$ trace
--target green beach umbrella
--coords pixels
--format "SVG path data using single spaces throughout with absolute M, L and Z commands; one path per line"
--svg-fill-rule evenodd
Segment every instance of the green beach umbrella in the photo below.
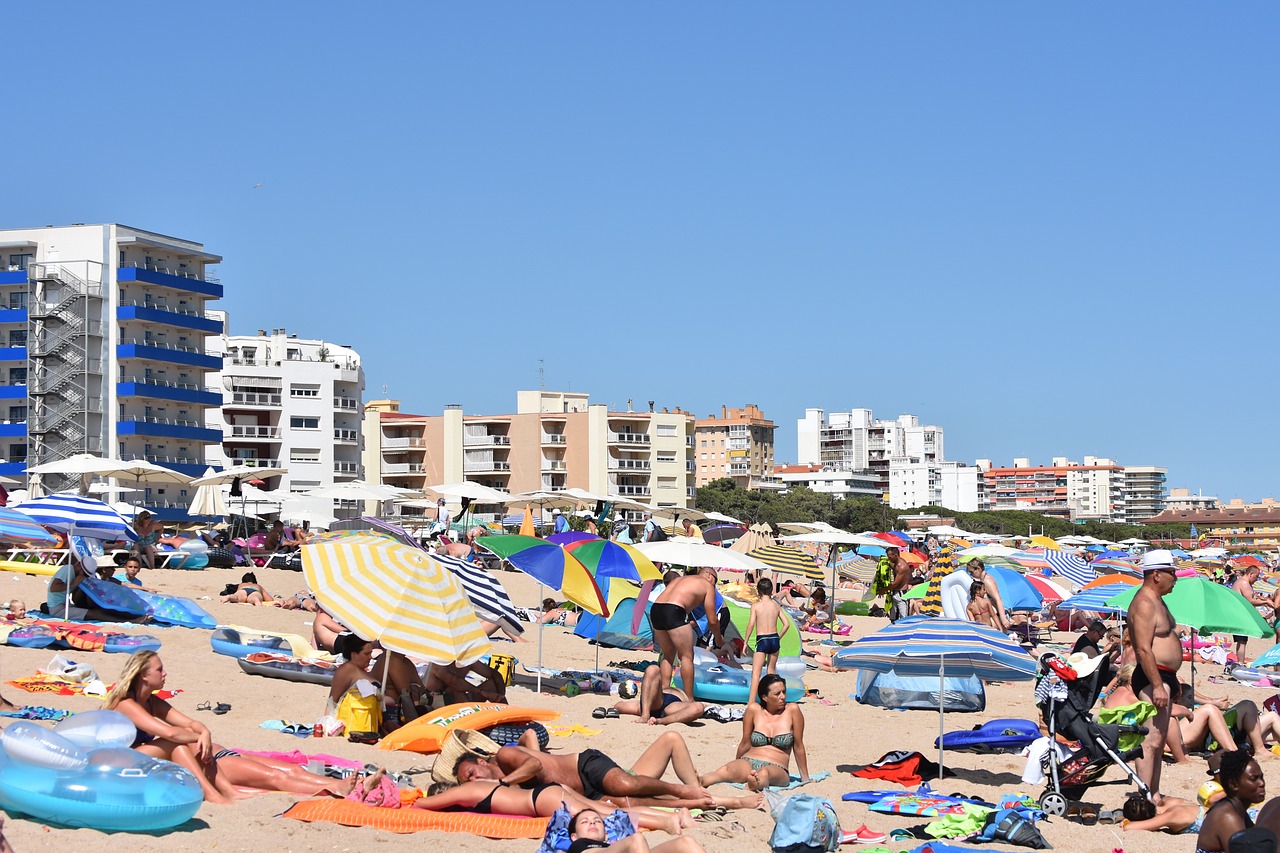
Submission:
M 1223 633 L 1254 637 L 1266 637 L 1274 635 L 1275 631 L 1261 616 L 1255 607 L 1238 592 L 1199 576 L 1179 578 L 1171 592 L 1163 598 L 1175 620 L 1201 634 Z M 1108 606 L 1129 608 L 1132 600 L 1141 587 L 1135 586 L 1106 600 Z
M 914 586 L 902 597 L 906 600 L 919 599 L 923 599 L 927 593 L 929 582 L 924 582 Z

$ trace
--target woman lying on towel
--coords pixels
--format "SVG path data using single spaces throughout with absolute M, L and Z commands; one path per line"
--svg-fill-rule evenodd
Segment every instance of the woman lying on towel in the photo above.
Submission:
M 206 726 L 174 709 L 168 702 L 153 695 L 165 686 L 167 676 L 161 658 L 154 651 L 138 651 L 128 660 L 115 687 L 107 695 L 104 707 L 127 716 L 137 729 L 133 748 L 152 757 L 175 762 L 193 773 L 201 784 L 207 802 L 225 804 L 248 795 L 236 790 L 241 787 L 313 796 L 324 792 L 345 796 L 360 780 L 354 778 L 340 781 L 308 773 L 301 766 L 255 756 L 245 756 L 214 743 Z
M 607 839 L 605 816 L 593 809 L 583 809 L 575 814 L 569 825 L 569 837 L 571 842 L 567 853 L 583 853 L 588 850 L 602 849 L 612 853 L 704 853 L 704 847 L 690 836 L 682 836 L 652 847 L 644 835 L 637 833 L 622 838 L 610 844 Z
M 804 717 L 798 705 L 786 702 L 786 682 L 780 675 L 770 674 L 761 678 L 757 690 L 760 705 L 750 704 L 743 719 L 743 735 L 737 751 L 738 758 L 718 769 L 699 776 L 699 782 L 704 788 L 719 782 L 746 783 L 749 790 L 756 791 L 772 786 L 784 787 L 790 784 L 789 764 L 793 753 L 802 781 L 808 781 L 809 777 L 804 739 Z
M 550 817 L 563 804 L 573 814 L 602 807 L 601 803 L 586 799 L 569 788 L 554 784 L 546 784 L 527 789 L 489 780 L 479 780 L 456 784 L 442 782 L 433 784 L 428 790 L 428 794 L 412 803 L 414 808 L 436 811 L 452 811 L 539 817 Z M 688 809 L 665 810 L 643 807 L 632 807 L 625 810 L 638 828 L 663 831 L 678 836 L 684 829 L 694 824 Z

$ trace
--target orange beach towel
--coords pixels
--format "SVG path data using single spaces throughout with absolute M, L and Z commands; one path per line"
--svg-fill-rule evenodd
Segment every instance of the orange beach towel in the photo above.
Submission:
M 300 801 L 284 812 L 282 816 L 306 822 L 332 822 L 348 826 L 369 826 L 394 833 L 410 833 L 429 830 L 462 833 L 497 839 L 541 839 L 546 831 L 549 819 L 468 813 L 438 812 L 412 808 L 391 809 L 365 805 L 346 800 L 327 798 Z

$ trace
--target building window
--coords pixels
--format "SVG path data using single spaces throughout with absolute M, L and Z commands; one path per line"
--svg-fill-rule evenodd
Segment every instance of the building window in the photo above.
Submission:
M 674 463 L 676 460 L 675 451 L 659 451 L 657 454 L 657 461 L 660 463 Z
M 9 409 L 9 418 L 10 422 L 22 422 L 26 421 L 28 414 L 28 406 L 11 406 Z
M 290 427 L 293 429 L 319 429 L 319 417 L 290 416 Z
M 296 398 L 313 398 L 318 397 L 320 392 L 319 385 L 314 385 L 290 384 L 290 396 Z
M 320 450 L 307 448 L 293 448 L 290 452 L 290 463 L 316 463 L 320 461 Z
M 673 424 L 659 424 L 657 427 L 657 435 L 660 437 L 673 437 L 677 436 L 677 427 Z

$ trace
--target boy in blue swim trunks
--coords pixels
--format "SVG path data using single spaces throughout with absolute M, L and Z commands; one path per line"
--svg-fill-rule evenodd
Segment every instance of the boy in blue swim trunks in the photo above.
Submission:
M 639 723 L 654 725 L 669 725 L 679 723 L 688 723 L 702 718 L 706 708 L 702 702 L 690 700 L 685 692 L 678 688 L 670 686 L 663 689 L 661 681 L 661 668 L 657 665 L 650 665 L 644 673 L 637 699 L 619 701 L 613 706 L 619 715 L 634 715 L 640 717 Z
M 749 693 L 749 704 L 757 704 L 756 688 L 763 674 L 775 674 L 780 650 L 781 637 L 785 635 L 791 626 L 791 620 L 783 614 L 781 606 L 773 599 L 773 582 L 767 578 L 757 581 L 756 588 L 760 598 L 753 604 L 744 641 L 749 644 L 753 631 L 756 636 Z

